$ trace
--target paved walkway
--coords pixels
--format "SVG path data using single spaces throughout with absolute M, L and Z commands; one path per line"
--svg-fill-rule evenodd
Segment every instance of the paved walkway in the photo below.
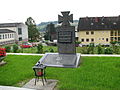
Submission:
M 28 83 L 26 83 L 22 88 L 18 87 L 6 86 L 0 86 L 0 90 L 54 90 L 58 81 L 58 80 L 47 79 L 47 81 L 43 87 L 43 85 L 41 79 L 36 83 L 36 86 L 35 84 L 35 79 L 30 80 Z
M 34 89 L 22 88 L 9 86 L 0 86 L 0 90 L 36 90 Z
M 41 79 L 38 80 L 38 81 L 35 86 L 35 79 L 33 79 L 31 80 L 23 86 L 23 88 L 27 88 L 39 90 L 54 90 L 54 88 L 55 88 L 58 81 L 59 80 L 47 79 L 47 83 L 46 81 L 44 87 Z
M 81 56 L 94 56 L 103 57 L 101 56 L 106 57 L 120 57 L 120 55 L 107 54 L 81 54 Z
M 38 55 L 43 56 L 45 54 L 39 54 L 27 53 L 7 53 L 7 55 Z
M 81 56 L 97 56 L 102 57 L 100 56 L 109 57 L 111 56 L 112 57 L 120 57 L 120 55 L 107 54 L 103 55 L 105 54 L 81 54 Z M 45 54 L 38 54 L 26 53 L 7 53 L 7 55 L 36 55 L 43 56 Z

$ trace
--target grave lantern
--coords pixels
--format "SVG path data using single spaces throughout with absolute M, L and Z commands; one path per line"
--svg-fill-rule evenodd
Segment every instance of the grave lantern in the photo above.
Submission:
M 36 82 L 40 79 L 38 78 L 41 77 L 43 85 L 44 85 L 44 81 L 47 82 L 45 76 L 45 68 L 47 67 L 42 64 L 38 63 L 33 67 L 33 69 L 35 73 L 35 84 L 36 86 Z

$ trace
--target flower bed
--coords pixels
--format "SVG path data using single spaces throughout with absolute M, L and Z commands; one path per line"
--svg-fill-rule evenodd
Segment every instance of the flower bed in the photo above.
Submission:
M 6 55 L 6 51 L 5 50 L 7 49 L 3 48 L 0 48 L 0 62 L 4 59 Z

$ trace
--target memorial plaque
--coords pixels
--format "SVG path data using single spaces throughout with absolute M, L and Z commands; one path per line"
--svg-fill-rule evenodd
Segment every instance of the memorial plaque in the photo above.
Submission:
M 72 43 L 72 32 L 70 31 L 63 31 L 65 32 L 61 31 L 59 32 L 58 33 L 58 43 Z

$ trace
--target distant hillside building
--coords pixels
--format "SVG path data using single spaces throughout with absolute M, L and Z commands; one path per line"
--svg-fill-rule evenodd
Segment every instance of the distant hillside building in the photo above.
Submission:
M 110 45 L 110 42 L 113 41 L 119 41 L 120 43 L 120 16 L 108 17 L 104 17 L 104 16 L 102 17 L 88 17 L 80 18 L 79 21 L 77 31 L 77 40 L 83 42 L 80 44 L 85 45 L 87 45 L 91 43 L 94 43 L 96 45 L 100 44 L 105 45 Z
M 22 23 L 0 23 L 0 45 L 2 45 L 16 42 L 23 41 L 28 41 L 28 29 L 26 25 Z

